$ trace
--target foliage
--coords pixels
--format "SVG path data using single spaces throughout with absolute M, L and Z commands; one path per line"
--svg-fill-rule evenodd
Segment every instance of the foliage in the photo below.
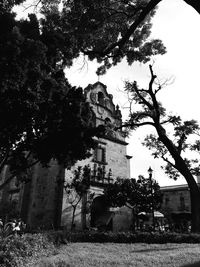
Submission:
M 10 237 L 8 236 L 20 234 L 24 233 L 25 229 L 26 229 L 26 225 L 24 223 L 21 219 L 16 219 L 8 220 L 8 222 L 4 221 L 0 219 L 0 237 L 3 238 Z
M 118 1 L 107 0 L 101 1 L 55 1 L 47 0 L 39 1 L 34 1 L 36 9 L 42 13 L 41 25 L 41 29 L 45 34 L 49 42 L 54 45 L 56 42 L 59 55 L 60 63 L 66 66 L 72 65 L 73 59 L 83 54 L 88 56 L 89 60 L 97 59 L 99 63 L 103 62 L 103 64 L 98 70 L 98 74 L 104 74 L 107 69 L 119 63 L 124 57 L 130 65 L 135 61 L 143 62 L 144 63 L 150 60 L 151 55 L 164 54 L 167 50 L 159 39 L 153 40 L 149 38 L 151 31 L 151 19 L 155 13 L 155 9 L 149 10 L 148 14 L 143 11 L 148 1 L 126 1 L 122 0 Z M 51 54 L 57 51 L 52 49 Z
M 69 182 L 66 182 L 65 187 L 66 194 L 67 193 L 71 193 L 67 190 L 73 189 L 76 191 L 79 196 L 81 196 L 86 193 L 90 185 L 90 180 L 91 170 L 89 165 L 87 165 L 83 167 L 80 166 L 76 169 L 73 172 L 73 177 L 71 177 Z
M 111 49 L 110 46 L 115 43 L 128 32 L 128 30 L 138 17 L 144 6 L 144 1 L 126 1 L 122 0 L 118 1 L 104 0 L 106 1 L 63 1 L 63 8 L 59 13 L 54 6 L 45 6 L 45 0 L 43 7 L 43 13 L 45 17 L 44 23 L 45 27 L 52 27 L 52 24 L 57 26 L 57 32 L 61 32 L 65 34 L 64 38 L 70 46 L 72 44 L 73 51 L 79 56 L 81 52 L 88 56 L 91 61 L 96 58 L 99 63 L 103 62 L 103 64 L 98 70 L 98 74 L 104 74 L 107 69 L 121 61 L 125 57 L 130 65 L 135 61 L 144 62 L 142 63 L 149 61 L 151 55 L 161 54 L 165 53 L 165 48 L 160 40 L 149 40 L 151 25 L 150 20 L 155 13 L 154 9 L 146 18 L 145 21 L 140 23 L 136 30 L 123 47 L 122 44 Z
M 80 166 L 76 169 L 74 170 L 73 175 L 70 180 L 65 183 L 64 187 L 67 197 L 68 202 L 71 206 L 73 210 L 72 214 L 71 229 L 72 230 L 73 229 L 75 214 L 77 207 L 83 198 L 87 193 L 90 186 L 91 169 L 89 165 L 87 165 L 83 167 Z M 88 200 L 90 203 L 94 195 L 90 195 Z
M 116 233 L 112 232 L 91 232 L 88 231 L 84 232 L 74 232 L 69 234 L 67 239 L 71 242 L 81 242 L 102 243 L 106 242 L 113 243 L 160 243 L 158 244 L 167 243 L 199 243 L 200 241 L 200 235 L 198 234 L 191 234 L 193 233 L 188 234 L 174 233 L 167 232 L 161 233 L 156 232 L 152 233 L 148 232 L 139 232 L 135 233 L 129 232 L 120 232 Z
M 71 65 L 72 53 L 77 57 L 82 53 L 87 56 L 92 60 L 96 58 L 98 62 L 103 62 L 103 65 L 99 68 L 98 73 L 103 74 L 107 69 L 121 61 L 124 57 L 130 65 L 135 61 L 144 62 L 149 61 L 151 55 L 164 54 L 166 49 L 160 40 L 153 40 L 149 39 L 151 27 L 151 19 L 155 13 L 155 9 L 162 0 L 153 0 L 143 1 L 139 0 L 135 1 L 127 0 L 114 1 L 110 0 L 98 1 L 62 1 L 62 9 L 60 0 L 54 1 L 49 0 L 37 1 L 42 3 L 42 10 L 45 17 L 45 24 L 50 28 L 54 27 L 58 36 L 63 32 L 62 43 L 73 48 L 69 52 L 65 48 L 62 52 L 67 54 Z M 194 0 L 185 0 L 186 3 L 193 7 L 196 11 L 200 13 L 200 9 L 198 3 Z
M 0 219 L 4 222 L 11 220 L 15 218 L 18 218 L 19 216 L 19 212 L 17 208 L 18 206 L 18 202 L 14 200 L 10 202 L 0 202 L 0 217 L 1 215 Z
M 91 137 L 100 133 L 99 129 L 95 128 L 93 112 L 86 101 L 84 94 L 81 88 L 75 88 L 70 85 L 65 77 L 61 54 L 59 48 L 60 43 L 56 32 L 50 32 L 45 27 L 42 29 L 35 15 L 29 15 L 29 19 L 17 21 L 14 14 L 10 12 L 5 12 L 0 15 L 0 53 L 1 57 L 0 64 L 1 69 L 0 82 L 1 87 L 0 94 L 0 172 L 7 163 L 10 167 L 11 177 L 16 175 L 16 171 L 22 172 L 37 162 L 47 165 L 51 159 L 56 159 L 59 163 L 68 167 L 78 160 L 88 157 L 90 149 L 96 145 Z
M 24 234 L 26 235 L 18 236 L 12 236 L 8 238 L 1 238 L 0 243 L 0 252 L 1 250 L 0 259 L 0 265 L 3 267 L 18 267 L 25 266 L 25 263 L 30 262 L 34 259 L 34 260 L 38 259 L 38 257 L 44 256 L 48 254 L 53 254 L 55 250 L 53 243 L 49 240 L 47 236 L 43 234 Z
M 159 185 L 155 180 L 151 180 L 142 176 L 139 176 L 138 180 L 134 179 L 118 179 L 114 184 L 110 184 L 105 188 L 104 193 L 108 202 L 109 202 L 111 206 L 120 207 L 125 205 L 133 209 L 134 213 L 137 214 L 141 212 L 150 212 L 153 206 L 156 211 L 160 208 L 160 205 L 162 200 L 162 196 Z

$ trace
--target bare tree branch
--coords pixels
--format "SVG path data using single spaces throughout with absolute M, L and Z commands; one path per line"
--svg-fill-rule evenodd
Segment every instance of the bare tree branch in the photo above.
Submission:
M 116 130 L 126 127 L 138 127 L 147 125 L 154 126 L 155 126 L 153 122 L 143 122 L 141 123 L 127 123 L 123 124 L 120 126 L 115 128 L 115 130 Z
M 177 169 L 175 164 L 172 163 L 172 162 L 167 159 L 169 158 L 167 158 L 163 155 L 160 157 L 166 162 L 172 166 L 173 168 Z
M 151 111 L 153 109 L 153 105 L 150 104 L 140 93 L 140 89 L 138 89 L 136 83 L 134 88 L 136 93 L 140 99 L 143 104 L 146 105 Z
M 181 154 L 183 147 L 183 145 L 187 138 L 185 134 L 186 133 L 183 133 L 180 138 L 178 142 L 178 146 L 177 149 L 179 153 L 180 154 Z

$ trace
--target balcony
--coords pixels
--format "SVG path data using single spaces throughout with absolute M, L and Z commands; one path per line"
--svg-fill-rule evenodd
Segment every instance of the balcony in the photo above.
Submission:
M 98 166 L 94 165 L 94 168 L 91 174 L 90 179 L 90 184 L 91 186 L 106 187 L 108 185 L 113 183 L 112 172 L 110 168 L 109 171 L 106 175 L 105 168 L 105 166 Z
M 93 186 L 102 187 L 106 187 L 108 185 L 113 183 L 113 178 L 105 177 L 101 176 L 103 177 L 94 176 L 91 176 L 90 181 L 90 185 Z

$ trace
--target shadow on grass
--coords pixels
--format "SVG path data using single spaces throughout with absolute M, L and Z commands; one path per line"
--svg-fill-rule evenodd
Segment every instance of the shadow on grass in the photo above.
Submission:
M 200 261 L 190 264 L 183 265 L 182 267 L 200 267 Z
M 179 248 L 175 247 L 173 248 L 174 247 L 170 248 L 157 248 L 143 249 L 137 250 L 137 249 L 130 252 L 135 253 L 141 253 L 148 252 L 163 251 L 171 251 Z M 200 267 L 200 265 L 198 266 Z

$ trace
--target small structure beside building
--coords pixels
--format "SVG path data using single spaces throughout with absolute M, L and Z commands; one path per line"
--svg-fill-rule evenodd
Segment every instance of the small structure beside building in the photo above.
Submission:
M 167 186 L 161 187 L 161 190 L 163 194 L 163 200 L 161 208 L 161 211 L 164 215 L 167 220 L 167 223 L 171 229 L 171 230 L 180 231 L 187 231 L 189 224 L 190 226 L 191 214 L 190 192 L 187 184 L 183 184 L 181 185 Z

